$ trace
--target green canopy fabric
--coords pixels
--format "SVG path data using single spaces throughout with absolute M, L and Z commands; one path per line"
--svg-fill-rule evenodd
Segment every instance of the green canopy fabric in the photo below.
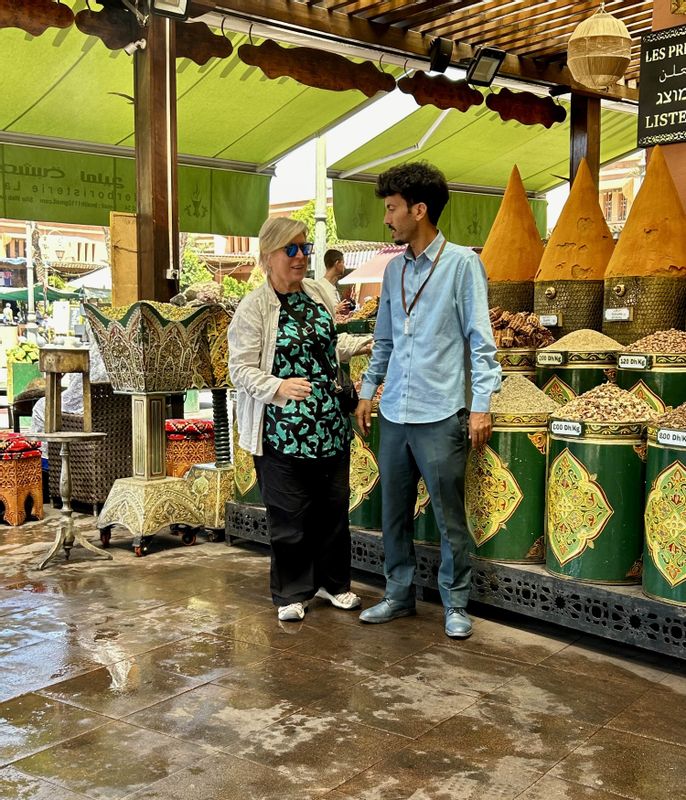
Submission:
M 269 175 L 255 173 L 256 167 L 272 164 L 283 153 L 317 135 L 369 99 L 359 91 L 332 92 L 304 86 L 289 78 L 270 80 L 259 70 L 240 61 L 236 49 L 249 39 L 243 34 L 228 33 L 235 50 L 227 59 L 212 59 L 202 67 L 186 59 L 177 59 L 178 147 L 181 162 L 185 155 L 238 162 L 247 172 L 189 167 L 179 170 L 180 228 L 187 231 L 255 235 L 268 213 Z M 52 138 L 112 146 L 134 146 L 133 59 L 122 51 L 109 51 L 99 39 L 86 36 L 74 26 L 64 30 L 50 29 L 37 38 L 16 29 L 0 29 L 0 68 L 3 90 L 0 100 L 0 133 L 25 135 L 44 137 L 47 148 Z M 71 196 L 53 194 L 53 203 L 41 203 L 41 216 L 35 213 L 36 197 L 45 198 L 43 187 L 56 189 L 59 181 L 11 183 L 15 174 L 6 172 L 5 165 L 50 166 L 69 156 L 27 148 L 18 154 L 7 143 L 0 153 L 1 188 L 0 213 L 15 218 L 108 225 L 109 210 L 130 210 L 135 207 L 135 172 L 133 159 L 80 155 L 69 166 L 63 189 L 70 189 Z M 115 196 L 88 198 L 96 207 L 65 201 L 75 200 L 74 191 L 94 188 L 80 179 L 79 158 L 88 162 L 83 171 L 124 182 Z M 77 12 L 86 7 L 84 0 L 67 2 Z
M 425 160 L 441 169 L 450 184 L 484 187 L 484 192 L 451 192 L 451 199 L 440 220 L 441 229 L 452 242 L 478 247 L 484 244 L 501 202 L 498 192 L 506 187 L 513 166 L 517 164 L 526 189 L 531 192 L 541 193 L 567 180 L 569 168 L 569 119 L 548 129 L 541 125 L 527 126 L 513 121 L 505 122 L 483 104 L 462 112 L 451 110 L 422 148 L 408 155 L 407 150 L 419 142 L 442 112 L 432 106 L 424 106 L 334 164 L 329 171 L 333 178 L 334 211 L 339 235 L 343 238 L 377 241 L 389 240 L 383 224 L 383 208 L 368 180 L 392 166 L 410 161 Z M 601 159 L 604 163 L 636 149 L 637 115 L 604 109 L 601 114 Z M 546 202 L 539 200 L 529 200 L 541 236 L 546 235 Z M 361 167 L 367 181 L 357 180 L 354 173 L 346 181 L 334 177 Z M 389 156 L 404 151 L 405 155 L 385 160 Z
M 29 294 L 27 287 L 22 288 L 0 288 L 0 302 L 9 301 L 13 301 L 27 303 Z M 58 290 L 48 286 L 47 291 L 47 301 L 52 302 L 58 300 L 74 300 L 79 298 L 79 294 L 74 292 L 63 290 Z M 35 284 L 33 288 L 34 301 L 39 302 L 45 300 L 44 292 L 42 284 Z
M 451 111 L 420 150 L 364 169 L 366 175 L 376 175 L 396 164 L 416 160 L 426 160 L 443 170 L 449 183 L 502 189 L 506 186 L 513 166 L 517 165 L 527 191 L 542 193 L 568 180 L 569 164 L 569 114 L 564 122 L 547 129 L 541 125 L 526 126 L 514 121 L 504 122 L 484 104 L 470 108 L 467 112 Z M 416 145 L 442 112 L 433 106 L 424 106 L 334 164 L 329 171 L 334 178 L 347 171 L 359 168 Z M 637 133 L 637 115 L 604 108 L 601 113 L 601 163 L 609 162 L 636 149 Z

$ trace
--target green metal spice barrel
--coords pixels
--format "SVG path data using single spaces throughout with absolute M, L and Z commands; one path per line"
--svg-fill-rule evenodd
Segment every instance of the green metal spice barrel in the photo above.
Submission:
M 418 482 L 418 493 L 414 516 L 414 539 L 420 542 L 437 545 L 440 545 L 440 534 L 432 508 L 430 498 L 423 477 Z
M 660 429 L 650 426 L 648 432 L 646 479 L 645 534 L 643 589 L 646 595 L 674 604 L 686 605 L 686 429 Z
M 482 559 L 523 563 L 542 563 L 544 559 L 544 533 L 547 432 L 548 414 L 495 415 L 493 432 L 488 444 L 479 450 L 471 450 L 467 460 L 465 483 L 465 501 L 468 529 L 476 545 L 475 555 Z
M 503 375 L 505 377 L 510 374 L 514 374 L 521 375 L 530 379 L 534 382 L 536 381 L 536 350 L 528 348 L 504 348 L 496 351 L 496 360 L 500 363 Z
M 552 420 L 550 426 L 547 502 L 547 529 L 546 566 L 549 571 L 559 576 L 583 581 L 613 584 L 635 583 L 640 579 L 643 544 L 643 506 L 645 474 L 645 452 L 644 427 L 642 423 L 621 424 Z
M 536 359 L 537 385 L 550 397 L 562 406 L 579 395 L 607 381 L 615 382 L 617 352 L 569 352 L 544 349 L 537 352 Z
M 378 458 L 380 435 L 378 413 L 375 409 L 372 414 L 371 428 L 368 437 L 361 436 L 357 423 L 353 419 L 353 440 L 351 446 L 350 477 L 350 496 L 349 517 L 351 526 L 377 530 L 381 530 L 381 488 L 380 484 Z
M 234 418 L 232 436 L 232 461 L 234 468 L 235 502 L 252 505 L 264 505 L 257 481 L 257 476 L 252 455 L 238 445 L 238 431 L 235 416 L 235 406 L 236 394 L 235 390 L 229 393 L 232 410 L 232 414 Z
M 629 391 L 659 413 L 663 413 L 668 407 L 676 407 L 686 400 L 686 354 L 632 353 L 619 354 L 617 366 L 617 384 L 621 388 Z

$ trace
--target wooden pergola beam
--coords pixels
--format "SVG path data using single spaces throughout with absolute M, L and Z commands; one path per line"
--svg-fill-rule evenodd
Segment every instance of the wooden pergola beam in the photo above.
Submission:
M 392 26 L 382 26 L 357 17 L 300 2 L 283 3 L 276 0 L 194 0 L 195 7 L 238 15 L 245 19 L 252 19 L 266 23 L 272 22 L 286 26 L 290 29 L 310 31 L 335 39 L 394 53 L 402 57 L 427 59 L 431 37 L 410 30 L 404 31 Z M 605 93 L 597 93 L 575 83 L 566 67 L 555 65 L 550 66 L 539 60 L 519 58 L 508 54 L 498 74 L 527 81 L 551 84 L 562 84 L 587 95 L 634 101 L 638 100 L 637 90 L 622 86 L 614 87 Z M 474 53 L 474 49 L 466 43 L 454 42 L 452 63 L 457 66 L 468 64 Z

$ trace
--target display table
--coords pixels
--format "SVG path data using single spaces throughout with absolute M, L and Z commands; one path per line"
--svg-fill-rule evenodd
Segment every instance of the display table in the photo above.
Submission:
M 112 556 L 91 544 L 79 530 L 74 531 L 71 504 L 71 491 L 70 444 L 74 442 L 82 442 L 97 441 L 105 438 L 106 434 L 98 432 L 59 432 L 35 434 L 35 438 L 43 441 L 61 444 L 60 454 L 61 458 L 60 487 L 60 493 L 62 501 L 62 521 L 54 542 L 50 549 L 37 568 L 41 570 L 55 557 L 62 546 L 65 551 L 65 559 L 69 559 L 71 548 L 75 545 L 79 545 L 92 552 L 106 559 L 111 560 Z

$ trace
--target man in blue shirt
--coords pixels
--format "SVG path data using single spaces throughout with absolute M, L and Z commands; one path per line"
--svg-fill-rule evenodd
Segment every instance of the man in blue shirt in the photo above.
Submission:
M 407 250 L 389 263 L 385 271 L 370 363 L 363 379 L 356 419 L 365 436 L 371 427 L 372 399 L 379 385 L 385 381 L 379 416 L 381 439 L 379 452 L 386 587 L 384 600 L 360 614 L 362 623 L 382 623 L 415 613 L 414 511 L 420 474 L 425 480 L 441 538 L 441 563 L 438 575 L 439 590 L 445 610 L 445 633 L 453 639 L 471 636 L 472 624 L 466 612 L 471 579 L 470 546 L 464 507 L 464 475 L 469 436 L 473 448 L 483 447 L 491 435 L 490 397 L 500 389 L 500 369 L 488 315 L 487 282 L 481 261 L 472 250 L 449 243 L 436 227 L 450 194 L 443 174 L 425 162 L 397 166 L 378 176 L 377 195 L 385 200 L 385 222 L 397 244 L 408 244 Z M 471 404 L 467 415 L 466 370 L 471 369 Z

